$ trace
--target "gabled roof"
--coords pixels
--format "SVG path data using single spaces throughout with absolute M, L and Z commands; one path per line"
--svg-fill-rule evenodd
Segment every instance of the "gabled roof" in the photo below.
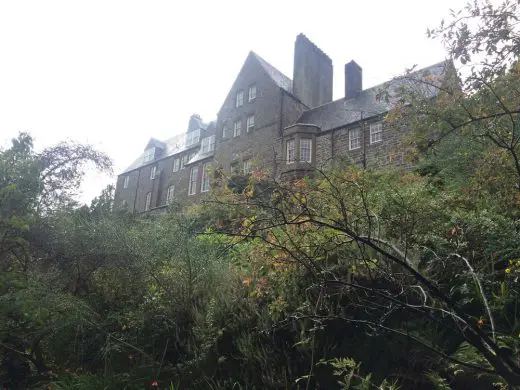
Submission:
M 292 93 L 292 80 L 266 61 L 261 57 L 257 54 L 251 51 L 251 55 L 257 60 L 269 76 L 275 83 L 277 85 L 288 92 Z
M 150 138 L 150 139 L 145 149 L 146 150 L 150 148 L 155 147 L 159 149 L 163 150 L 166 148 L 166 144 L 163 142 L 154 138 Z
M 164 152 L 160 155 L 159 159 L 161 159 L 180 153 L 186 150 L 194 149 L 198 144 L 186 148 L 186 133 L 169 138 L 165 141 L 160 141 L 153 138 L 149 141 L 148 146 L 152 140 L 160 144 L 164 145 L 162 149 Z M 146 165 L 153 163 L 155 161 L 149 161 L 143 164 L 143 158 L 145 153 L 143 152 L 133 163 L 124 170 L 121 174 L 127 173 L 140 167 Z M 211 135 L 210 132 L 214 133 L 215 127 L 215 122 L 211 122 L 207 124 L 201 122 L 201 138 L 207 135 Z
M 354 97 L 347 99 L 343 98 L 306 111 L 298 119 L 297 123 L 313 124 L 319 126 L 321 131 L 325 131 L 354 123 L 362 119 L 383 114 L 389 111 L 398 99 L 397 95 L 400 89 L 409 86 L 419 86 L 426 95 L 432 97 L 436 96 L 442 83 L 446 76 L 447 68 L 449 65 L 445 60 L 426 68 L 416 71 L 405 77 L 396 78 L 385 83 L 362 91 Z M 383 91 L 387 93 L 387 98 L 381 96 Z M 428 83 L 421 83 L 420 80 L 428 80 Z

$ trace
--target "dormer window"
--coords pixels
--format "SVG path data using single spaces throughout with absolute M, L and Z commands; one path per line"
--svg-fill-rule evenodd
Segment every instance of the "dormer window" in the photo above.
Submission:
M 215 147 L 215 135 L 211 135 L 213 136 L 202 138 L 201 145 L 201 152 L 203 153 L 207 153 L 213 151 Z
M 248 96 L 248 101 L 251 102 L 256 98 L 256 85 L 252 85 L 249 87 Z
M 150 162 L 148 161 L 153 161 L 155 158 L 155 154 L 156 148 L 154 147 L 152 147 L 145 150 L 145 153 L 143 157 L 143 163 Z
M 187 133 L 186 136 L 186 147 L 189 147 L 199 143 L 200 137 L 200 129 L 198 129 Z
M 236 97 L 236 107 L 239 107 L 243 105 L 244 95 L 244 91 L 242 90 L 240 91 L 238 91 Z

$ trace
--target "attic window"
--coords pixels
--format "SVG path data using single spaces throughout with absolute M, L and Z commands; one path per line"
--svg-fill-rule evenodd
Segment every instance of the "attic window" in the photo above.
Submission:
M 207 153 L 214 150 L 215 146 L 215 135 L 211 135 L 213 136 L 202 138 L 201 145 L 201 152 L 203 153 Z
M 152 147 L 145 150 L 145 153 L 143 157 L 143 162 L 145 163 L 154 160 L 155 156 L 155 147 Z
M 186 136 L 186 147 L 190 147 L 191 146 L 199 143 L 200 137 L 200 129 L 198 129 L 187 133 Z

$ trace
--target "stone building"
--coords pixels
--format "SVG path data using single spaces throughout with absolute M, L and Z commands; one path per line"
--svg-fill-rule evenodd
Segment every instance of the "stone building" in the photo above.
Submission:
M 391 109 L 392 100 L 381 98 L 380 93 L 384 86 L 390 93 L 402 85 L 402 80 L 364 90 L 362 86 L 362 69 L 354 60 L 345 65 L 345 95 L 340 99 L 332 101 L 333 79 L 333 67 L 331 59 L 304 35 L 296 37 L 292 80 L 253 52 L 249 53 L 218 113 L 216 121 L 205 124 L 198 115 L 191 115 L 186 133 L 163 142 L 152 138 L 134 163 L 118 176 L 115 197 L 116 206 L 135 212 L 142 212 L 165 208 L 171 199 L 196 202 L 211 188 L 211 170 L 218 168 L 229 174 L 238 173 L 247 174 L 254 169 L 262 169 L 274 177 L 285 175 L 299 175 L 313 166 L 323 166 L 336 159 L 343 159 L 351 163 L 365 166 L 405 165 L 400 145 L 407 130 L 386 127 L 381 118 Z M 416 72 L 421 77 L 443 79 L 447 68 L 446 63 L 442 62 Z M 426 91 L 434 96 L 437 90 Z

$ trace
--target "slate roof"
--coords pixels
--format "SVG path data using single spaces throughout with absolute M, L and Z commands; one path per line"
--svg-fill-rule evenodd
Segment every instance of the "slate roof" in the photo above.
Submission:
M 194 149 L 198 144 L 186 147 L 185 143 L 186 139 L 186 133 L 170 138 L 163 142 L 152 138 L 148 144 L 153 140 L 163 145 L 164 145 L 163 152 L 154 160 L 143 163 L 144 152 L 129 166 L 120 174 L 123 174 L 129 172 L 138 168 L 152 163 L 158 159 L 162 159 L 182 152 L 186 150 Z M 205 130 L 212 130 L 215 126 L 215 122 L 210 122 L 210 124 L 201 123 L 201 139 L 205 136 Z
M 261 57 L 255 53 L 251 51 L 251 53 L 257 60 L 261 65 L 270 77 L 278 86 L 282 88 L 288 92 L 292 93 L 292 80 L 277 69 L 266 61 Z
M 318 125 L 322 132 L 354 123 L 361 119 L 361 113 L 363 113 L 363 118 L 373 117 L 388 112 L 397 101 L 397 92 L 402 88 L 410 85 L 421 88 L 426 95 L 433 97 L 437 95 L 439 89 L 434 86 L 440 86 L 446 74 L 447 63 L 444 61 L 426 68 L 416 71 L 405 77 L 397 78 L 383 84 L 364 90 L 354 97 L 347 99 L 343 98 L 306 111 L 298 119 L 297 123 Z M 427 79 L 432 84 L 417 83 L 418 79 L 424 80 Z M 381 97 L 381 92 L 386 92 L 388 99 Z

